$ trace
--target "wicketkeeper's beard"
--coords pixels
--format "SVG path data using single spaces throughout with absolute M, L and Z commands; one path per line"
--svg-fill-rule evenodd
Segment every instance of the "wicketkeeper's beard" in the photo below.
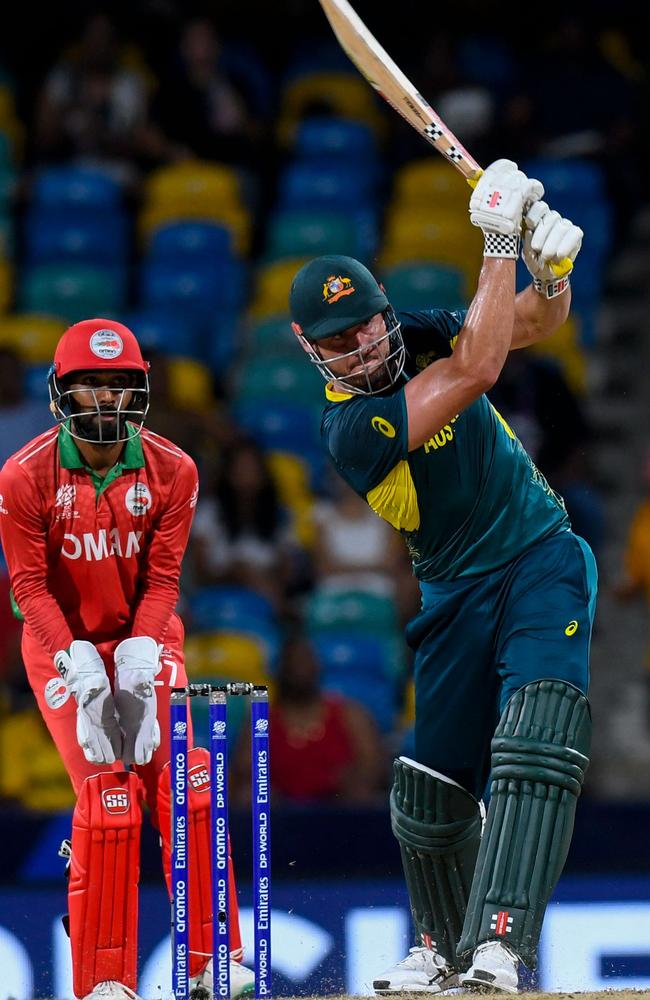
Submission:
M 108 408 L 97 412 L 74 413 L 72 418 L 75 434 L 82 439 L 100 446 L 109 446 L 126 437 L 126 415 L 118 413 L 114 408 Z

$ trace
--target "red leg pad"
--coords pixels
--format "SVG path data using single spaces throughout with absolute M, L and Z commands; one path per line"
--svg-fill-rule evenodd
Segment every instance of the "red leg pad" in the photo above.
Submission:
M 142 785 L 136 774 L 129 772 L 102 772 L 84 780 L 73 814 L 70 875 L 68 893 L 74 993 L 79 997 L 86 996 L 99 982 L 115 980 L 134 990 L 137 984 L 138 888 L 140 869 L 140 837 L 142 818 Z
M 210 763 L 208 750 L 197 746 L 188 752 L 189 885 L 190 955 L 190 976 L 194 977 L 201 973 L 212 954 L 211 846 L 210 821 Z M 163 866 L 168 890 L 171 894 L 171 822 L 170 767 L 167 763 L 161 773 L 159 785 L 158 808 L 162 846 Z M 232 861 L 229 857 L 230 947 L 230 951 L 234 958 L 240 959 L 242 954 L 238 906 Z

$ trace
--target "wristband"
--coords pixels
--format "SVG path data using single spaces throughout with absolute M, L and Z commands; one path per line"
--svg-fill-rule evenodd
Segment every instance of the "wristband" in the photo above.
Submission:
M 484 257 L 517 259 L 519 257 L 520 245 L 520 238 L 518 234 L 507 235 L 495 233 L 484 233 Z
M 546 299 L 549 300 L 563 294 L 570 286 L 570 280 L 568 275 L 567 275 L 551 281 L 543 281 L 537 278 L 532 281 L 536 292 Z

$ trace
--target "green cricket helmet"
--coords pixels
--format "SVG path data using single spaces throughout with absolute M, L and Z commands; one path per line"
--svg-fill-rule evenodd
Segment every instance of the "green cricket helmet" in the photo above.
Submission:
M 310 261 L 299 270 L 292 283 L 289 300 L 292 319 L 301 329 L 303 343 L 311 360 L 327 381 L 336 381 L 352 393 L 372 394 L 383 390 L 397 381 L 403 369 L 405 353 L 400 324 L 383 290 L 371 272 L 359 260 L 343 255 L 324 255 Z M 324 360 L 319 350 L 318 342 L 366 322 L 379 313 L 384 317 L 385 333 L 375 341 L 361 348 Z M 357 355 L 361 370 L 349 375 L 336 375 L 331 368 L 332 363 Z M 381 363 L 368 366 L 363 356 L 378 346 L 386 353 Z

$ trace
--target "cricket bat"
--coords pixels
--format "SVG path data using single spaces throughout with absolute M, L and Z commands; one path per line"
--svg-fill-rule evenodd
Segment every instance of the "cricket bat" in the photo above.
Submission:
M 342 48 L 360 72 L 385 101 L 396 111 L 450 162 L 466 179 L 471 187 L 475 187 L 482 173 L 482 169 L 370 32 L 347 0 L 318 0 Z M 557 264 L 552 264 L 553 271 L 559 276 L 567 275 L 573 267 L 571 260 L 566 259 Z

